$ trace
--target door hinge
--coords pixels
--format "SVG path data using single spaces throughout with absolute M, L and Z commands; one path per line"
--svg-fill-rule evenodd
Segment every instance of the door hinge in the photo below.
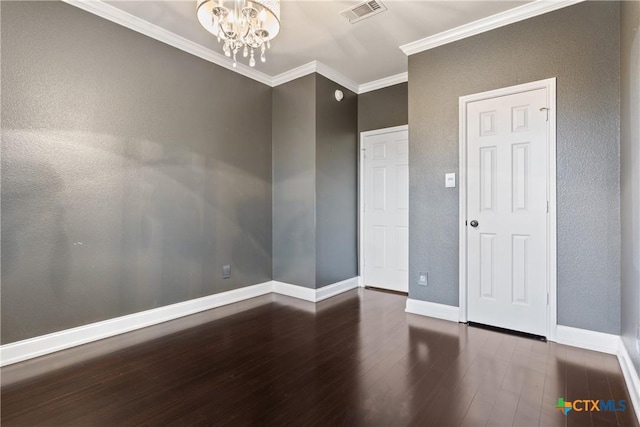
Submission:
M 550 303 L 550 296 L 548 292 L 547 294 L 547 305 L 551 304 Z
M 363 158 L 366 158 L 366 148 L 362 148 L 361 150 L 363 153 Z
M 546 121 L 549 121 L 549 113 L 550 109 L 547 107 L 544 107 L 540 108 L 540 111 L 545 111 L 546 115 Z
M 549 213 L 549 201 L 547 201 L 546 204 L 546 212 Z

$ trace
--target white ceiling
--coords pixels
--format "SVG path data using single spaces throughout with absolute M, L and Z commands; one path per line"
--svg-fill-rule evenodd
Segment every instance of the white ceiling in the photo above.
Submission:
M 357 84 L 361 84 L 399 74 L 407 71 L 407 58 L 399 46 L 514 8 L 528 2 L 524 1 L 425 1 L 382 0 L 389 10 L 351 25 L 339 12 L 360 2 L 358 1 L 285 1 L 281 5 L 281 31 L 273 42 L 265 63 L 258 62 L 256 69 L 272 77 L 313 61 L 318 61 L 336 71 Z M 167 1 L 147 0 L 143 1 L 106 1 L 112 6 L 204 47 L 221 53 L 221 47 L 215 38 L 200 26 L 195 16 L 196 0 Z

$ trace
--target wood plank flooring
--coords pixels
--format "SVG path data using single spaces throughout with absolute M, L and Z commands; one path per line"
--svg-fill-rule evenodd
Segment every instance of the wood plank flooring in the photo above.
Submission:
M 638 426 L 618 362 L 613 356 L 404 313 L 406 297 L 359 288 L 315 305 L 278 295 L 268 295 L 3 368 L 1 396 L 2 426 L 60 425 L 97 426 L 155 425 L 297 426 Z M 625 412 L 571 412 L 566 416 L 554 409 L 559 397 L 567 399 L 625 399 L 629 405 Z

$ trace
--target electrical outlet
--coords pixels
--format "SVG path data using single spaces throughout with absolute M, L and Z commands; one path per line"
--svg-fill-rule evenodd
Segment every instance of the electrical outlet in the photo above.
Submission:
M 419 272 L 418 275 L 418 284 L 422 286 L 427 286 L 428 284 L 428 273 L 426 272 Z
M 231 270 L 230 265 L 224 265 L 223 268 L 223 279 L 227 279 L 231 277 Z

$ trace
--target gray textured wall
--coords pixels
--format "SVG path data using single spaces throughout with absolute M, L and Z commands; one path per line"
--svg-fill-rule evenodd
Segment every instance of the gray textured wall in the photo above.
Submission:
M 444 188 L 444 173 L 458 171 L 458 98 L 464 95 L 557 76 L 557 125 L 558 322 L 563 325 L 616 334 L 620 331 L 619 90 L 619 4 L 615 2 L 586 2 L 413 55 L 409 57 L 410 208 L 410 298 L 458 306 L 458 189 Z M 429 271 L 429 287 L 421 287 L 416 284 L 418 271 Z
M 621 314 L 621 333 L 625 344 L 634 362 L 637 371 L 640 372 L 640 353 L 636 346 L 640 324 L 640 33 L 640 2 L 634 1 L 621 2 L 621 152 L 621 197 L 622 265 L 621 295 L 622 299 Z
M 357 212 L 357 95 L 317 73 L 277 86 L 273 91 L 273 266 L 274 280 L 310 288 L 317 288 L 357 276 L 356 216 Z M 336 102 L 333 93 L 338 88 L 344 91 L 345 97 L 341 103 Z
M 315 289 L 316 269 L 316 227 L 315 223 L 316 151 L 315 143 L 316 133 L 316 106 L 315 93 L 316 75 L 312 74 L 273 88 L 273 264 L 273 276 L 274 280 Z
M 265 281 L 271 280 L 271 88 L 63 3 L 57 2 L 1 2 L 2 98 L 2 243 L 2 343 L 10 342 Z M 233 278 L 221 280 L 221 265 L 232 264 Z M 240 120 L 247 114 L 252 117 L 250 127 Z
M 316 75 L 316 263 L 316 284 L 317 288 L 357 276 L 358 263 L 357 256 L 357 216 L 358 212 L 357 185 L 358 138 L 357 125 L 358 98 L 356 94 L 320 75 Z M 337 88 L 344 92 L 344 99 L 340 102 L 335 101 L 334 92 Z
M 358 96 L 358 130 L 359 132 L 403 125 L 408 124 L 408 83 L 402 83 L 392 86 L 365 93 Z

